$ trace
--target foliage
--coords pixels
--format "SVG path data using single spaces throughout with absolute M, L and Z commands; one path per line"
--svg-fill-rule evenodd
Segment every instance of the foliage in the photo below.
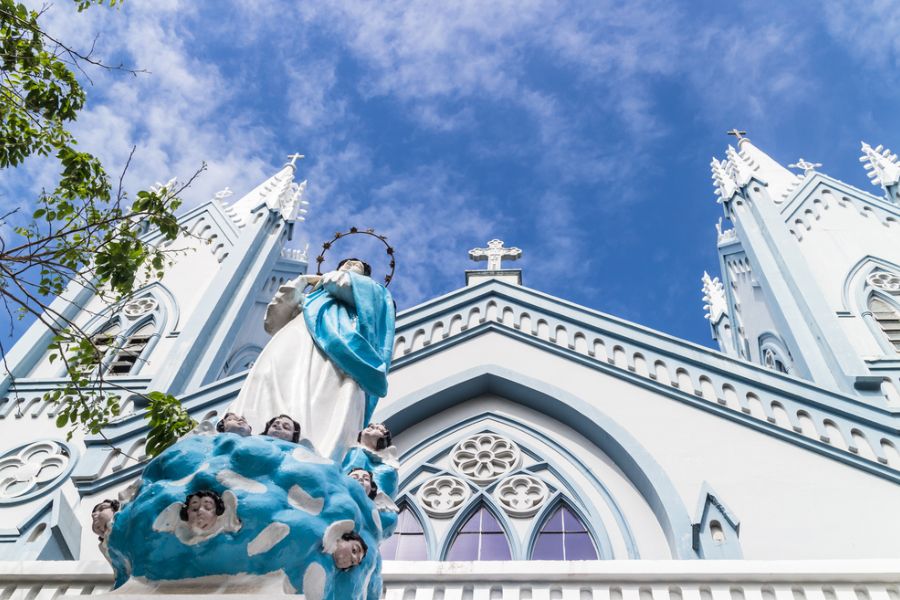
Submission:
M 151 431 L 147 438 L 146 451 L 149 456 L 155 456 L 174 443 L 181 436 L 187 433 L 196 426 L 196 422 L 190 417 L 177 398 L 170 395 L 151 391 L 148 395 L 149 401 L 147 415 L 150 421 Z
M 77 150 L 75 137 L 67 130 L 85 104 L 86 93 L 72 69 L 86 73 L 82 67 L 118 70 L 133 74 L 138 71 L 105 65 L 88 53 L 75 51 L 40 28 L 39 13 L 14 0 L 0 0 L 0 170 L 21 166 L 27 158 L 43 157 L 59 164 L 58 182 L 52 191 L 41 191 L 31 217 L 8 213 L 1 218 L 20 217 L 15 244 L 0 238 L 0 296 L 11 316 L 13 308 L 22 316 L 32 313 L 53 332 L 50 360 L 63 362 L 67 376 L 65 384 L 47 396 L 60 404 L 56 425 L 69 428 L 69 438 L 76 429 L 102 435 L 103 427 L 120 413 L 122 395 L 134 392 L 107 381 L 104 361 L 122 349 L 98 342 L 51 304 L 52 297 L 86 287 L 111 304 L 124 301 L 142 281 L 161 277 L 168 263 L 167 252 L 158 243 L 173 240 L 181 233 L 174 211 L 182 204 L 178 196 L 200 171 L 181 187 L 174 181 L 138 192 L 129 207 L 121 176 L 115 194 L 101 162 L 90 153 Z M 147 394 L 154 454 L 184 431 L 190 420 L 175 398 L 156 392 Z M 115 6 L 122 0 L 73 0 L 80 12 L 95 4 Z M 146 233 L 152 227 L 162 237 L 152 244 Z

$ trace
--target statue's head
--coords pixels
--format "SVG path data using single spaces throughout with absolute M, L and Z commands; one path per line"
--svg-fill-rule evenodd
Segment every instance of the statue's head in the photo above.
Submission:
M 244 417 L 235 413 L 229 412 L 224 415 L 224 417 L 216 423 L 216 430 L 221 433 L 227 432 L 245 436 L 251 435 L 252 428 Z
M 218 519 L 225 511 L 225 506 L 221 497 L 216 493 L 210 490 L 201 490 L 188 495 L 180 511 L 180 518 L 196 530 L 206 531 L 212 528 Z
M 118 500 L 112 499 L 105 499 L 94 506 L 91 513 L 92 523 L 92 530 L 94 534 L 98 535 L 98 539 L 102 542 L 107 533 L 115 513 L 120 509 L 120 504 Z
M 357 439 L 358 443 L 373 451 L 377 451 L 385 449 L 391 446 L 392 442 L 391 434 L 388 428 L 382 423 L 370 423 L 365 429 L 359 432 Z
M 352 531 L 343 534 L 337 542 L 336 547 L 331 556 L 337 569 L 346 570 L 359 565 L 367 554 L 367 545 L 356 532 Z
M 351 470 L 348 474 L 350 477 L 360 483 L 364 489 L 366 494 L 369 498 L 374 500 L 378 492 L 378 488 L 376 483 L 373 478 L 373 474 L 369 471 L 361 468 Z
M 356 258 L 345 258 L 339 262 L 337 269 L 340 270 L 346 270 L 353 271 L 361 275 L 371 276 L 371 267 L 368 263 Z
M 281 414 L 269 420 L 266 424 L 262 434 L 296 443 L 300 441 L 301 427 L 299 423 L 286 414 Z

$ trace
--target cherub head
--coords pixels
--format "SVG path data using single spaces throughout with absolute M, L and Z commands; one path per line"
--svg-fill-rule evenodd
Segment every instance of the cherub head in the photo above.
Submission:
M 210 490 L 201 490 L 188 495 L 179 513 L 181 520 L 185 521 L 194 529 L 200 531 L 207 531 L 213 528 L 219 516 L 223 514 L 225 510 L 224 502 L 218 494 Z
M 383 450 L 391 446 L 392 440 L 391 434 L 388 428 L 382 423 L 370 423 L 365 429 L 359 432 L 357 442 L 369 449 L 373 451 Z
M 98 539 L 102 542 L 107 534 L 114 515 L 120 508 L 120 504 L 118 500 L 112 499 L 105 499 L 94 506 L 91 513 L 92 523 L 92 530 L 94 534 L 98 535 Z
M 371 472 L 365 469 L 359 468 L 351 470 L 348 474 L 350 477 L 360 483 L 364 489 L 366 494 L 369 498 L 374 500 L 378 492 L 378 488 Z
M 301 430 L 300 424 L 284 413 L 269 420 L 266 424 L 263 433 L 265 435 L 296 443 L 299 442 Z
M 224 416 L 216 425 L 216 430 L 221 433 L 225 432 L 237 434 L 243 436 L 251 435 L 252 428 L 243 416 L 228 411 Z
M 371 267 L 368 263 L 356 258 L 346 258 L 338 263 L 337 271 L 353 271 L 361 275 L 371 276 Z
M 353 531 L 344 533 L 338 541 L 332 555 L 335 566 L 339 569 L 346 570 L 359 565 L 367 554 L 367 545 L 359 535 Z

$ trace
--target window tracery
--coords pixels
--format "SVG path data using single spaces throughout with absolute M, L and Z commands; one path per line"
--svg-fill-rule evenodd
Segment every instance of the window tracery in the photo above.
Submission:
M 517 445 L 511 441 L 497 435 L 485 433 L 470 437 L 460 442 L 452 451 L 452 461 L 457 471 L 479 484 L 484 484 L 492 482 L 515 468 L 521 460 L 521 453 Z
M 432 478 L 421 487 L 417 495 L 421 507 L 431 516 L 439 518 L 452 516 L 459 510 L 470 496 L 470 491 L 467 485 L 458 478 L 444 475 Z
M 510 546 L 503 528 L 498 519 L 482 504 L 468 519 L 456 534 L 446 556 L 447 561 L 468 561 L 511 560 Z
M 870 274 L 867 279 L 868 283 L 874 287 L 893 294 L 900 294 L 900 275 L 894 273 L 883 271 L 877 271 Z
M 878 296 L 872 295 L 869 300 L 868 307 L 877 323 L 893 348 L 896 352 L 900 352 L 900 312 L 894 306 Z
M 562 503 L 543 524 L 537 537 L 530 558 L 534 560 L 597 560 L 597 552 L 590 535 L 583 523 L 569 507 Z
M 401 509 L 398 518 L 398 525 L 393 535 L 380 546 L 380 550 L 383 560 L 427 560 L 427 546 L 424 531 L 421 524 L 408 506 L 404 505 Z

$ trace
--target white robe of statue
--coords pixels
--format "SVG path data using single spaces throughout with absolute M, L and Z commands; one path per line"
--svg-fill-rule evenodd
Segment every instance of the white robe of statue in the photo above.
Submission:
M 270 308 L 278 309 L 286 305 L 291 314 L 295 314 L 287 324 L 278 330 L 262 351 L 250 371 L 237 398 L 226 410 L 244 416 L 250 424 L 254 435 L 262 433 L 268 420 L 280 414 L 287 414 L 301 424 L 301 437 L 309 440 L 321 456 L 341 461 L 347 449 L 356 442 L 357 433 L 362 429 L 366 403 L 365 393 L 354 380 L 338 369 L 316 345 L 307 328 L 304 317 L 296 308 L 301 295 L 295 291 L 303 288 L 306 282 L 304 275 L 282 287 Z M 323 275 L 321 284 L 327 292 L 346 304 L 353 305 L 350 275 L 343 271 L 333 271 Z M 266 330 L 276 329 L 280 324 L 267 314 Z

